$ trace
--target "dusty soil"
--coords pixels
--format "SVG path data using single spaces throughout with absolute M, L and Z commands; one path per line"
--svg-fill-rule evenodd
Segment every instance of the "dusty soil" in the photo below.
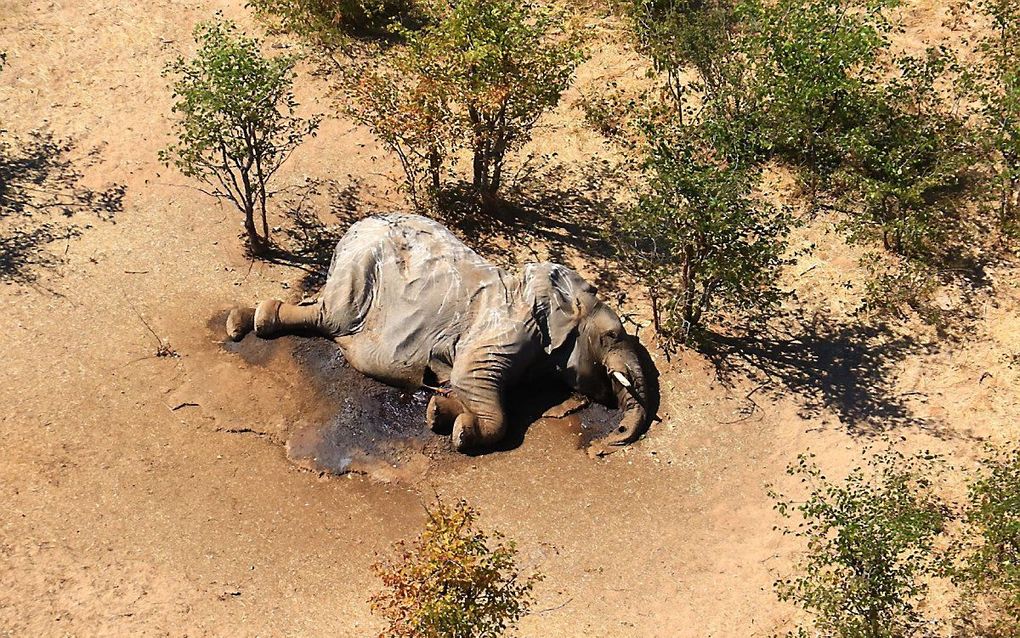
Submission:
M 34 278 L 0 286 L 0 635 L 373 635 L 381 627 L 365 601 L 378 585 L 368 566 L 396 540 L 414 535 L 425 518 L 420 504 L 438 495 L 466 498 L 483 512 L 482 522 L 517 539 L 526 566 L 544 572 L 535 612 L 521 624 L 524 636 L 766 636 L 788 624 L 795 612 L 775 601 L 770 582 L 793 561 L 796 545 L 778 535 L 764 484 L 788 485 L 782 468 L 808 447 L 833 475 L 857 461 L 863 448 L 885 432 L 907 449 L 932 448 L 966 466 L 982 441 L 1015 441 L 1019 433 L 1020 276 L 1005 266 L 990 273 L 996 296 L 981 303 L 975 337 L 964 344 L 924 348 L 908 339 L 805 319 L 788 338 L 738 343 L 714 353 L 683 352 L 668 362 L 660 356 L 663 418 L 639 444 L 600 461 L 580 450 L 583 416 L 537 420 L 512 448 L 472 458 L 452 454 L 441 437 L 414 429 L 424 398 L 357 384 L 327 344 L 292 338 L 225 346 L 218 321 L 229 306 L 271 296 L 298 298 L 304 271 L 244 259 L 236 216 L 157 163 L 156 152 L 168 142 L 170 97 L 159 72 L 170 56 L 191 50 L 190 28 L 218 10 L 257 30 L 239 1 L 0 0 L 0 48 L 8 51 L 8 66 L 0 75 L 0 118 L 11 143 L 39 127 L 74 144 L 67 157 L 82 168 L 81 190 L 125 186 L 125 200 L 110 222 L 85 209 L 56 221 L 81 227 L 81 236 L 45 246 L 62 263 L 34 269 Z M 289 162 L 281 179 L 298 186 L 308 177 L 337 180 L 341 193 L 323 213 L 339 218 L 405 208 L 392 180 L 398 168 L 365 130 L 332 118 Z M 608 37 L 579 74 L 580 85 L 544 124 L 530 151 L 578 167 L 611 155 L 569 106 L 581 90 L 603 77 L 634 75 L 639 64 Z M 839 316 L 853 301 L 854 256 L 820 226 L 802 238 L 819 246 L 791 276 L 815 316 Z M 541 205 L 551 214 L 536 244 L 499 243 L 505 262 L 542 252 L 591 270 L 578 248 L 590 232 L 571 215 L 584 213 L 584 200 L 561 188 Z M 910 22 L 918 37 L 945 37 L 947 13 L 933 2 L 911 3 Z M 334 112 L 322 82 L 302 73 L 297 94 L 308 112 Z M 386 429 L 352 433 L 343 427 L 344 388 L 369 402 L 350 408 Z M 640 316 L 638 294 L 610 281 L 606 296 L 630 291 L 624 307 Z M 178 356 L 154 356 L 161 342 Z

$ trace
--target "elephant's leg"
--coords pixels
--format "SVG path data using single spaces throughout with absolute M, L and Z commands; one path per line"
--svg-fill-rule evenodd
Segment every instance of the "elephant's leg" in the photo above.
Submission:
M 467 410 L 462 402 L 452 395 L 437 395 L 431 396 L 426 413 L 426 423 L 433 432 L 440 433 L 449 433 L 457 417 Z
M 292 304 L 275 300 L 264 300 L 255 308 L 240 308 L 232 310 L 227 319 L 227 331 L 230 338 L 236 341 L 244 337 L 249 331 L 254 330 L 256 335 L 263 338 L 285 334 L 304 332 L 320 333 L 329 336 L 324 326 L 324 318 L 323 305 L 321 300 L 308 304 Z
M 493 446 L 504 438 L 506 430 L 506 420 L 503 402 L 503 387 L 514 355 L 505 349 L 478 348 L 475 352 L 466 355 L 456 361 L 451 378 L 452 390 L 463 404 L 465 410 L 456 417 L 452 436 L 454 447 L 459 451 Z

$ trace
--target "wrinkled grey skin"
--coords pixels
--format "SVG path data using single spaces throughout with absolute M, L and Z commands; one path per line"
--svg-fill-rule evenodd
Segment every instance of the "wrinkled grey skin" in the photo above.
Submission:
M 573 270 L 553 263 L 529 263 L 517 277 L 483 259 L 437 222 L 415 215 L 394 214 L 367 218 L 352 225 L 335 249 L 326 284 L 316 302 L 298 305 L 267 299 L 253 308 L 234 309 L 227 319 L 228 336 L 237 341 L 253 328 L 259 338 L 289 333 L 318 333 L 335 340 L 354 369 L 388 384 L 413 389 L 426 384 L 450 384 L 450 394 L 433 396 L 426 417 L 434 430 L 452 425 L 454 447 L 461 451 L 490 447 L 503 439 L 507 427 L 503 402 L 508 388 L 531 372 L 551 370 L 575 390 L 598 402 L 625 410 L 620 426 L 593 449 L 602 454 L 636 439 L 648 424 L 648 391 L 634 339 L 628 337 L 617 315 L 596 297 L 594 288 Z M 626 388 L 610 371 L 620 372 L 632 388 Z

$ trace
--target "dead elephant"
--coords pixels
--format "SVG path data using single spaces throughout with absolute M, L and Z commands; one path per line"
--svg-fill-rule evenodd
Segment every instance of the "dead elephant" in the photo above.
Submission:
M 335 340 L 353 368 L 386 384 L 414 389 L 426 384 L 449 384 L 450 392 L 432 397 L 427 410 L 428 425 L 437 430 L 452 425 L 453 446 L 461 451 L 491 447 L 503 438 L 507 429 L 504 405 L 507 390 L 526 375 L 552 373 L 592 400 L 624 411 L 619 427 L 596 446 L 600 454 L 637 439 L 652 418 L 652 371 L 635 338 L 628 335 L 616 313 L 596 297 L 596 290 L 575 271 L 550 262 L 527 264 L 519 277 L 486 261 L 437 222 L 417 215 L 392 214 L 367 218 L 354 224 L 336 246 L 325 285 L 317 302 L 297 305 L 267 299 L 255 308 L 233 309 L 227 320 L 227 333 L 236 341 L 253 329 L 259 338 L 289 333 L 317 333 Z

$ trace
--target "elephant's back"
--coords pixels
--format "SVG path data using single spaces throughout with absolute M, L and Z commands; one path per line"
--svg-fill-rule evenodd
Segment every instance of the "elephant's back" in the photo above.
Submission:
M 373 269 L 377 273 L 374 278 L 366 279 L 366 284 L 399 283 L 401 288 L 424 293 L 449 282 L 454 287 L 489 280 L 500 280 L 500 269 L 491 264 L 466 245 L 442 225 L 435 221 L 419 215 L 394 213 L 369 217 L 354 223 L 336 246 L 330 267 L 329 279 L 351 269 Z
M 486 269 L 492 268 L 491 264 L 466 245 L 443 225 L 424 216 L 401 213 L 394 213 L 368 217 L 353 224 L 338 244 L 334 257 L 339 253 L 367 248 L 379 250 L 381 256 L 391 258 L 399 267 L 405 259 L 410 265 L 442 260 L 460 268 L 469 266 Z
M 411 385 L 419 383 L 426 367 L 450 358 L 457 341 L 472 323 L 479 298 L 507 294 L 505 272 L 486 261 L 437 222 L 417 215 L 391 214 L 366 218 L 353 225 L 337 245 L 324 292 L 325 305 L 333 333 L 339 336 L 350 361 L 363 372 L 390 382 Z

